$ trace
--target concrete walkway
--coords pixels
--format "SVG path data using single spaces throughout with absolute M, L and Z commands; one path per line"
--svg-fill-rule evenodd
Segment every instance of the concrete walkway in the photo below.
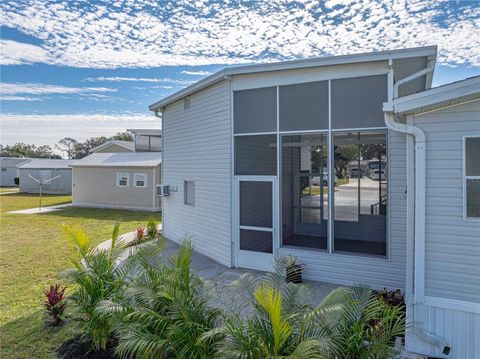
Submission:
M 66 204 L 57 205 L 51 206 L 46 206 L 41 208 L 37 207 L 28 209 L 12 211 L 6 213 L 15 214 L 39 214 L 57 211 L 64 209 L 71 206 L 71 202 Z
M 229 268 L 195 251 L 192 255 L 191 268 L 196 274 L 206 280 L 210 299 L 209 303 L 214 306 L 220 307 L 226 310 L 233 310 L 242 307 L 241 312 L 247 313 L 252 309 L 248 307 L 250 300 L 246 292 L 240 291 L 231 287 L 232 282 L 239 280 L 244 274 L 249 273 L 255 278 L 260 278 L 267 273 L 241 268 Z M 320 282 L 308 281 L 304 281 L 305 284 L 299 294 L 299 300 L 304 303 L 314 306 L 318 305 L 325 296 L 338 286 L 333 284 Z M 166 245 L 161 255 L 163 259 L 164 263 L 174 254 L 179 251 L 180 245 L 169 240 L 166 240 Z M 121 236 L 124 241 L 129 242 L 134 239 L 134 232 L 130 232 Z M 103 250 L 108 249 L 111 245 L 111 239 L 100 244 L 97 248 Z M 124 260 L 131 252 L 133 248 L 129 248 L 122 253 L 120 261 Z M 158 229 L 161 231 L 161 224 Z

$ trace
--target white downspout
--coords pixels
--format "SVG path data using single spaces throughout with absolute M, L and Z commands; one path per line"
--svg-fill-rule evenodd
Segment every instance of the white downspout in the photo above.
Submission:
M 430 63 L 428 67 L 401 80 L 394 84 L 394 74 L 391 60 L 389 61 L 388 82 L 388 94 L 389 102 L 384 104 L 384 109 L 385 123 L 388 129 L 405 134 L 414 138 L 415 143 L 414 154 L 415 152 L 414 179 L 414 183 L 408 183 L 407 191 L 409 192 L 414 188 L 415 197 L 414 212 L 414 216 L 411 215 L 412 208 L 409 208 L 407 213 L 408 227 L 407 232 L 412 233 L 411 229 L 413 227 L 414 237 L 414 261 L 407 259 L 409 266 L 413 265 L 413 270 L 407 267 L 407 275 L 413 275 L 413 293 L 411 286 L 407 285 L 406 291 L 408 303 L 406 304 L 412 306 L 413 319 L 415 331 L 415 334 L 423 340 L 440 348 L 444 354 L 448 354 L 451 350 L 445 340 L 426 331 L 424 325 L 426 317 L 424 302 L 425 292 L 425 206 L 426 174 L 425 170 L 426 162 L 426 141 L 424 132 L 419 128 L 415 126 L 396 122 L 395 119 L 393 99 L 398 97 L 399 86 L 410 81 L 426 74 L 434 69 L 434 65 Z M 415 221 L 412 226 L 411 220 Z M 409 302 L 413 298 L 413 302 Z

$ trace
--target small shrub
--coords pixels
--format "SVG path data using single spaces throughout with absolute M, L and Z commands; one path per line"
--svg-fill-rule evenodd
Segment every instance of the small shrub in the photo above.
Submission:
M 377 298 L 382 299 L 389 305 L 393 307 L 395 306 L 399 306 L 403 309 L 405 310 L 405 304 L 404 297 L 400 289 L 390 291 L 385 288 L 384 289 L 380 291 L 376 290 L 372 291 L 373 296 Z
M 154 217 L 150 217 L 147 224 L 146 237 L 146 239 L 144 240 L 148 241 L 157 239 L 158 235 L 158 231 L 157 228 L 159 223 Z
M 49 289 L 44 290 L 44 292 L 46 299 L 43 305 L 46 309 L 46 312 L 48 316 L 47 324 L 53 326 L 57 326 L 61 324 L 62 320 L 62 316 L 65 309 L 66 303 L 64 300 L 65 298 L 64 294 L 65 288 L 60 288 L 59 284 L 54 285 L 56 286 L 51 285 Z
M 144 242 L 146 237 L 145 234 L 145 228 L 143 227 L 138 227 L 135 232 L 133 245 L 136 245 Z

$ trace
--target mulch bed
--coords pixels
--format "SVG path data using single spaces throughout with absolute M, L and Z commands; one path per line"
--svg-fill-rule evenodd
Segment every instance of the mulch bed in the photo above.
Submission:
M 57 358 L 68 359 L 119 359 L 114 353 L 115 343 L 113 342 L 108 342 L 106 350 L 92 351 L 91 349 L 92 347 L 90 339 L 83 339 L 80 337 L 75 337 L 65 342 L 58 348 L 57 353 Z

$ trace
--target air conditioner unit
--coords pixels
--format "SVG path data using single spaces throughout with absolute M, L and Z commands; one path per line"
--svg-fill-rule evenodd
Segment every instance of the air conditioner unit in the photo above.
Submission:
M 159 184 L 161 185 L 157 185 L 157 196 L 162 197 L 169 196 L 170 192 L 170 185 L 169 185 Z

